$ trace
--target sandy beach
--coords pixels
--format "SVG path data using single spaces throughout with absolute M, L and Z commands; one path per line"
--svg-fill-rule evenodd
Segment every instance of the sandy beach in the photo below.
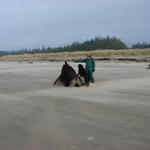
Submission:
M 24 62 L 20 63 L 16 62 L 0 62 L 0 150 L 150 150 L 150 77 L 150 70 L 146 70 L 148 63 L 134 63 L 96 62 L 96 71 L 94 74 L 96 83 L 95 86 L 83 87 L 63 87 L 53 86 L 53 83 L 60 73 L 63 62 L 36 62 L 32 63 Z M 77 63 L 71 63 L 69 64 L 77 70 Z

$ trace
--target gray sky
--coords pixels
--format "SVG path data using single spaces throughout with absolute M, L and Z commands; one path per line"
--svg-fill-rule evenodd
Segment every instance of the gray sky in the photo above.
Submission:
M 118 37 L 128 45 L 134 44 L 136 42 L 141 42 L 145 41 L 150 43 L 150 0 L 0 0 L 0 50 L 17 50 L 23 48 L 35 48 L 42 47 L 43 44 L 46 47 L 50 46 L 51 47 L 63 46 L 71 43 L 75 41 L 81 42 L 95 37 L 100 36 L 104 37 L 108 35 Z

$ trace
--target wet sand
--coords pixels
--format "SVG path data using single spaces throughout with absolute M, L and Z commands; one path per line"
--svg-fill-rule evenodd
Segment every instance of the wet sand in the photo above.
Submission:
M 62 63 L 58 62 L 37 62 L 32 64 L 25 62 L 21 63 L 15 62 L 0 62 L 0 150 L 150 150 L 150 131 L 149 127 L 150 123 L 150 70 L 146 70 L 147 64 L 145 63 L 104 63 L 96 62 L 96 71 L 94 74 L 96 82 L 96 86 L 84 87 L 54 87 L 53 82 L 59 75 Z M 70 64 L 77 70 L 77 64 L 71 62 Z

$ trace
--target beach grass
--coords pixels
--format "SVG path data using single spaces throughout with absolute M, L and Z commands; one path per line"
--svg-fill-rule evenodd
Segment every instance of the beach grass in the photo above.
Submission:
M 69 52 L 67 52 L 49 53 L 44 53 L 30 54 L 26 54 L 12 55 L 2 56 L 1 55 L 0 60 L 15 59 L 29 59 L 33 58 L 33 59 L 37 58 L 42 59 L 46 59 L 63 58 L 61 59 L 65 58 L 69 58 L 80 57 L 80 56 L 82 57 L 86 55 L 88 53 L 92 54 L 95 57 L 103 57 L 120 56 L 145 56 L 149 55 L 150 57 L 150 48 L 146 49 L 133 49 L 117 50 L 102 50 L 86 51 Z

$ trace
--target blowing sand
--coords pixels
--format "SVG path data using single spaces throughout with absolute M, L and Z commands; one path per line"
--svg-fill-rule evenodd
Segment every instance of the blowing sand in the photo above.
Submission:
M 38 62 L 30 64 L 26 62 L 21 63 L 13 62 L 0 62 L 0 150 L 149 150 L 150 148 L 150 70 L 146 70 L 147 64 L 145 63 L 102 63 L 96 62 L 96 70 L 95 75 L 96 85 L 88 87 L 54 87 L 53 83 L 60 73 L 62 63 L 51 62 Z M 69 63 L 77 70 L 77 63 Z

